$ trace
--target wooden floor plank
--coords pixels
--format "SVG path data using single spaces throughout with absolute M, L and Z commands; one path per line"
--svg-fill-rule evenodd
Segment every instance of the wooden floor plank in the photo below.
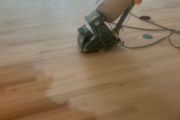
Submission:
M 107 51 L 90 53 L 86 54 L 79 51 L 77 43 L 77 39 L 78 33 L 77 28 L 87 23 L 83 18 L 96 8 L 96 0 L 41 0 L 31 1 L 33 0 L 0 0 L 0 84 L 0 120 L 179 120 L 180 116 L 180 97 L 179 93 L 180 89 L 179 75 L 180 67 L 180 51 L 169 44 L 168 38 L 150 47 L 139 49 L 127 49 L 119 46 Z M 151 21 L 171 29 L 175 29 L 180 30 L 180 23 L 179 19 L 180 9 L 180 0 L 143 0 L 142 5 L 136 5 L 132 12 L 137 16 L 147 15 L 151 17 Z M 156 41 L 170 34 L 170 31 L 145 31 L 134 29 L 124 27 L 120 34 L 121 40 L 128 46 L 137 46 L 146 45 Z M 149 24 L 131 16 L 127 24 L 129 26 L 151 29 L 160 29 L 159 27 Z M 174 34 L 171 38 L 173 43 L 180 46 L 180 34 Z M 149 34 L 153 35 L 153 39 L 147 40 L 142 37 L 143 34 Z

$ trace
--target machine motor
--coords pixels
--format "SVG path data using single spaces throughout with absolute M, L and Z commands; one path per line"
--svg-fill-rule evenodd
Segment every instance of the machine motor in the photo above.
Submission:
M 96 50 L 101 51 L 107 49 L 113 48 L 116 44 L 117 42 L 115 38 L 114 38 L 112 33 L 109 29 L 104 22 L 103 16 L 95 10 L 87 16 L 86 15 L 85 19 L 89 25 L 92 29 L 91 30 L 85 25 L 84 25 L 80 28 L 78 28 L 79 33 L 78 40 L 78 44 L 81 51 L 85 52 L 98 51 Z

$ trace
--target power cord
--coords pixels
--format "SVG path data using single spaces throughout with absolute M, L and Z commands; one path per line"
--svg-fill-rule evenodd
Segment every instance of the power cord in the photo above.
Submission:
M 134 17 L 146 22 L 159 27 L 163 29 L 148 29 L 142 28 L 134 27 L 123 25 L 123 27 L 127 27 L 128 28 L 141 30 L 148 31 L 159 31 L 166 30 L 172 32 L 167 36 L 166 37 L 159 39 L 161 40 L 158 40 L 155 42 L 147 45 L 135 47 L 130 47 L 125 45 L 124 42 L 124 41 L 119 40 L 119 43 L 124 47 L 130 49 L 135 49 L 147 47 L 151 46 L 159 42 L 168 38 L 168 40 L 171 46 L 175 47 L 176 48 L 180 48 L 180 46 L 177 46 L 173 44 L 171 40 L 171 36 L 176 33 L 176 34 L 180 34 L 180 31 L 172 29 L 167 28 L 158 24 L 148 21 L 144 19 L 142 19 L 135 15 L 131 13 L 129 14 L 133 16 L 134 16 Z M 112 24 L 117 25 L 116 23 L 112 23 Z

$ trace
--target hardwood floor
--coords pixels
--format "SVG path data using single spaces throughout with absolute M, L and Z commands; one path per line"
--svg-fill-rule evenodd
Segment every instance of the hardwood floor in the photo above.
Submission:
M 34 1 L 30 0 L 0 0 L 0 83 L 0 120 L 180 120 L 180 73 L 180 50 L 173 47 L 165 40 L 153 46 L 141 49 L 132 50 L 119 47 L 103 52 L 99 52 L 84 54 L 79 51 L 76 40 L 78 35 L 77 28 L 86 23 L 83 17 L 96 8 L 95 4 L 96 0 L 38 0 Z M 142 4 L 137 6 L 133 9 L 133 13 L 137 15 L 151 15 L 152 21 L 170 28 L 180 30 L 180 0 L 144 0 Z M 120 34 L 121 39 L 124 40 L 126 45 L 131 46 L 137 46 L 151 43 L 159 39 L 168 35 L 169 31 L 153 32 L 134 30 L 125 27 Z M 127 25 L 131 26 L 147 28 L 157 28 L 157 27 L 131 17 Z M 180 45 L 180 35 L 172 35 L 173 44 Z M 155 37 L 151 40 L 142 39 L 142 35 L 148 33 Z

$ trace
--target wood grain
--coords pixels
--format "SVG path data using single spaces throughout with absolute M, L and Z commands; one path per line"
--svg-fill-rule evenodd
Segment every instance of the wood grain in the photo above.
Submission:
M 173 48 L 169 43 L 167 39 L 150 47 L 135 50 L 119 47 L 103 52 L 97 52 L 86 54 L 80 52 L 77 45 L 77 28 L 86 23 L 84 17 L 96 8 L 95 4 L 96 0 L 48 0 L 38 0 L 34 1 L 30 0 L 0 0 L 0 83 L 0 120 L 180 120 L 180 84 L 179 80 L 180 62 L 179 49 Z M 134 7 L 133 13 L 139 16 L 143 15 L 147 15 L 151 16 L 151 21 L 169 28 L 180 30 L 180 23 L 179 19 L 180 9 L 180 0 L 144 0 L 142 4 Z M 140 46 L 154 42 L 159 39 L 168 35 L 170 31 L 144 31 L 125 28 L 120 32 L 120 36 L 127 46 Z M 160 28 L 139 20 L 131 16 L 127 25 L 137 27 L 156 29 Z M 180 46 L 180 36 L 175 34 L 172 37 L 172 42 Z M 141 36 L 144 34 L 152 34 L 154 39 L 146 40 Z

